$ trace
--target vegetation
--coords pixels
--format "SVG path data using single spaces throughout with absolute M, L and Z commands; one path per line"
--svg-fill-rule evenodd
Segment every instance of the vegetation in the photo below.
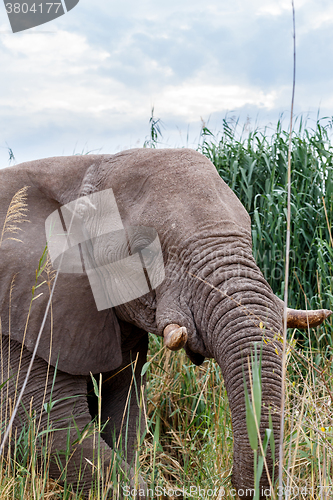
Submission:
M 288 133 L 282 127 L 282 121 L 278 122 L 276 130 L 268 136 L 267 130 L 250 132 L 245 139 L 237 139 L 237 126 L 224 119 L 222 136 L 216 139 L 205 126 L 202 131 L 202 142 L 199 148 L 215 165 L 220 175 L 237 195 L 251 216 L 252 222 L 253 253 L 259 266 L 276 294 L 283 296 L 284 284 L 284 258 L 285 252 L 287 179 Z M 308 308 L 322 307 L 326 300 L 330 300 L 332 245 L 329 221 L 333 208 L 333 149 L 329 135 L 333 123 L 328 121 L 325 126 L 322 119 L 317 121 L 314 129 L 305 128 L 304 122 L 300 118 L 297 131 L 292 134 L 292 166 L 290 279 L 289 302 L 291 307 L 305 308 L 307 299 Z
M 232 498 L 230 478 L 232 463 L 232 431 L 225 391 L 220 383 L 221 375 L 215 361 L 207 360 L 199 369 L 182 361 L 183 354 L 168 354 L 163 352 L 160 363 L 151 367 L 148 389 L 151 401 L 148 414 L 156 420 L 155 413 L 162 422 L 160 436 L 161 449 L 154 465 L 166 485 L 189 488 L 195 486 L 198 498 L 199 486 L 206 490 L 217 487 L 221 498 Z M 275 293 L 283 299 L 286 220 L 288 133 L 279 121 L 274 132 L 257 130 L 247 133 L 235 122 L 224 120 L 222 132 L 215 137 L 207 127 L 203 127 L 199 150 L 213 162 L 221 176 L 234 191 L 250 214 L 252 223 L 253 252 L 257 262 Z M 285 455 L 285 498 L 307 498 L 330 498 L 333 490 L 332 476 L 333 470 L 333 436 L 332 413 L 333 395 L 332 372 L 332 318 L 321 326 L 308 332 L 289 331 L 288 370 L 286 402 Z M 332 283 L 332 268 L 333 246 L 331 227 L 333 216 L 333 149 L 330 138 L 333 122 L 327 119 L 318 120 L 312 129 L 301 119 L 295 122 L 292 138 L 292 217 L 289 292 L 289 306 L 296 308 L 333 308 Z
M 213 360 L 206 360 L 200 368 L 192 365 L 183 352 L 172 353 L 164 349 L 160 338 L 151 336 L 149 361 L 146 365 L 148 400 L 146 405 L 140 400 L 146 423 L 145 436 L 140 448 L 140 472 L 155 489 L 160 486 L 161 498 L 234 498 L 230 481 L 232 466 L 232 430 L 228 403 L 220 369 Z M 333 494 L 333 420 L 332 318 L 309 332 L 289 331 L 288 368 L 286 403 L 284 498 L 302 498 L 329 499 Z M 215 136 L 204 126 L 198 149 L 212 160 L 221 176 L 235 192 L 251 215 L 254 257 L 277 296 L 282 296 L 284 284 L 284 253 L 286 226 L 286 184 L 288 136 L 280 120 L 274 132 L 257 130 L 247 133 L 235 123 L 224 119 L 222 132 Z M 333 308 L 332 281 L 333 242 L 331 232 L 331 222 L 333 218 L 333 149 L 330 139 L 332 121 L 319 119 L 312 129 L 300 118 L 295 125 L 292 140 L 292 216 L 289 297 L 289 305 L 296 308 Z M 37 428 L 32 414 L 30 423 L 23 436 L 12 436 L 11 453 L 2 458 L 0 485 L 0 499 L 80 498 L 47 478 L 43 472 L 48 462 L 47 447 L 45 452 L 44 468 L 38 464 L 34 446 Z M 154 123 L 159 123 L 152 113 L 150 139 L 145 146 L 156 147 L 160 131 L 154 132 Z M 93 498 L 105 498 L 100 490 Z

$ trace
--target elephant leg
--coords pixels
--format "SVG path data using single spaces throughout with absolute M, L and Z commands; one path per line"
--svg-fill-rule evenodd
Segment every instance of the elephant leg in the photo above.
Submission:
M 98 454 L 101 458 L 101 464 L 100 471 L 106 471 L 114 457 L 114 453 L 102 437 L 99 438 L 92 423 L 87 400 L 87 378 L 83 376 L 73 376 L 55 369 L 51 365 L 47 376 L 48 366 L 46 362 L 40 358 L 36 357 L 23 398 L 12 428 L 12 435 L 17 439 L 27 426 L 29 421 L 29 414 L 33 416 L 30 420 L 34 425 L 39 437 L 34 448 L 37 452 L 37 460 L 41 467 L 49 465 L 49 475 L 55 479 L 65 480 L 73 484 L 74 490 L 81 491 L 87 496 L 93 480 L 97 485 L 96 477 L 99 473 L 98 468 Z M 1 390 L 2 412 L 2 423 L 6 414 L 8 422 L 10 411 L 16 397 L 16 382 L 19 391 L 22 385 L 31 357 L 31 353 L 23 347 L 21 363 L 20 358 L 22 345 L 3 336 L 1 353 L 2 357 L 1 375 L 4 382 L 8 381 Z M 48 465 L 48 455 L 43 461 L 41 449 L 48 442 L 50 452 L 50 460 Z M 17 383 L 17 376 L 19 364 L 20 368 Z
M 119 453 L 133 469 L 137 469 L 136 465 L 137 459 L 136 452 L 138 448 L 138 441 L 146 428 L 143 405 L 142 402 L 140 407 L 140 398 L 145 397 L 142 393 L 141 388 L 141 371 L 143 366 L 147 359 L 148 339 L 148 334 L 145 333 L 134 346 L 123 352 L 123 364 L 118 369 L 103 375 L 101 416 L 105 426 L 103 433 L 103 437 L 110 447 L 119 452 Z M 91 413 L 93 415 L 97 414 L 97 399 L 91 396 L 88 400 Z M 145 488 L 145 485 L 140 475 L 138 477 L 140 488 Z M 90 395 L 92 391 L 92 384 L 90 384 Z M 98 381 L 98 374 L 95 379 Z

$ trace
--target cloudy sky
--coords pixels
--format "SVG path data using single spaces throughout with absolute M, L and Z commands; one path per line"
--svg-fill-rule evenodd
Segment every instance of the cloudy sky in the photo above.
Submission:
M 164 2 L 145 0 L 80 0 L 79 4 L 64 16 L 36 28 L 13 34 L 3 4 L 0 5 L 0 167 L 8 166 L 8 146 L 13 150 L 17 162 L 49 156 L 95 151 L 111 153 L 132 147 L 141 147 L 149 131 L 148 123 L 152 106 L 164 125 L 162 142 L 166 146 L 197 146 L 202 120 L 215 132 L 219 131 L 225 115 L 239 117 L 241 122 L 250 121 L 251 126 L 275 124 L 281 113 L 285 113 L 285 122 L 287 127 L 291 96 L 292 72 L 292 23 L 291 2 L 282 0 L 171 0 Z M 295 111 L 316 118 L 319 107 L 321 116 L 333 116 L 333 4 L 331 0 L 296 0 L 297 71 Z

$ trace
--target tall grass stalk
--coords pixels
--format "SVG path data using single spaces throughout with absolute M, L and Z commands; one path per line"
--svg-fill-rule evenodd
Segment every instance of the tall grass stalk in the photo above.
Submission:
M 281 500 L 283 496 L 283 470 L 284 458 L 283 453 L 284 431 L 285 409 L 285 390 L 286 368 L 287 328 L 288 289 L 289 281 L 290 236 L 291 208 L 291 155 L 292 141 L 293 117 L 295 90 L 296 64 L 296 44 L 295 21 L 295 15 L 294 0 L 291 0 L 292 6 L 293 32 L 293 74 L 292 93 L 290 119 L 289 133 L 288 150 L 287 186 L 287 220 L 286 243 L 285 271 L 284 278 L 284 311 L 283 334 L 282 359 L 282 377 L 281 400 L 281 413 L 280 426 L 279 449 L 279 499 Z

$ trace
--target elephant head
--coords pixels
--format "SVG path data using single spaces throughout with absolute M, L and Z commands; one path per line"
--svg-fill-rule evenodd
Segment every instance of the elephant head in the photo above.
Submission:
M 66 261 L 74 263 L 69 274 L 61 273 L 55 292 L 53 309 L 56 319 L 53 334 L 53 347 L 50 362 L 64 372 L 76 375 L 111 371 L 121 365 L 125 324 L 134 326 L 136 332 L 148 332 L 165 337 L 165 344 L 174 350 L 184 346 L 188 357 L 198 366 L 207 358 L 214 358 L 222 370 L 231 409 L 234 443 L 233 484 L 239 493 L 253 487 L 253 455 L 247 435 L 243 378 L 244 370 L 248 379 L 247 361 L 255 342 L 262 342 L 262 407 L 261 434 L 268 425 L 268 415 L 271 410 L 275 438 L 279 436 L 281 395 L 281 343 L 278 339 L 282 330 L 283 310 L 281 302 L 273 293 L 252 256 L 250 216 L 235 195 L 219 176 L 213 164 L 201 154 L 189 149 L 173 150 L 134 149 L 114 155 L 56 158 L 27 163 L 16 167 L 16 185 L 29 184 L 31 226 L 25 240 L 31 248 L 31 255 L 21 255 L 32 278 L 37 254 L 42 253 L 45 243 L 44 222 L 52 213 L 69 204 L 68 215 L 77 199 L 74 217 L 78 218 L 73 227 L 84 227 L 86 232 L 76 243 L 95 241 L 86 251 L 88 258 L 94 260 L 91 269 L 95 271 L 127 256 L 140 255 L 158 238 L 154 251 L 140 262 L 146 270 L 163 256 L 162 266 L 158 266 L 160 279 L 142 293 L 123 301 L 98 307 L 92 292 L 94 277 L 87 281 L 88 269 L 74 270 L 79 254 Z M 118 213 L 113 225 L 104 230 L 106 209 L 101 218 L 94 202 L 94 195 L 108 191 Z M 50 342 L 50 329 L 45 332 L 37 354 L 48 362 Z M 33 303 L 32 318 L 37 326 L 43 313 L 42 298 Z M 19 342 L 23 341 L 23 327 L 13 318 L 11 336 Z M 36 335 L 34 327 L 29 327 L 24 340 L 27 349 L 32 349 Z M 63 210 L 58 223 L 65 223 Z M 268 486 L 267 477 L 263 477 L 262 484 Z M 101 277 L 107 281 L 110 274 L 106 273 Z M 273 464 L 269 454 L 268 462 L 270 469 Z M 21 305 L 27 300 L 21 295 Z

